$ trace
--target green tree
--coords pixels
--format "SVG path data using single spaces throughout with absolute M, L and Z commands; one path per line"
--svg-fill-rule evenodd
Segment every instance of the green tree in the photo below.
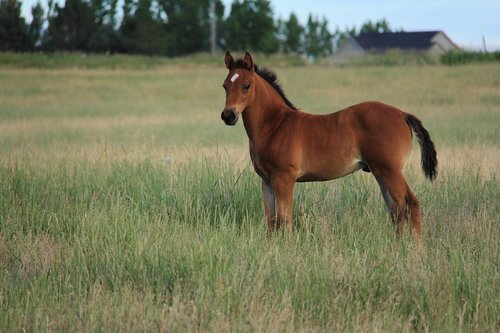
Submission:
M 320 50 L 320 55 L 325 56 L 331 55 L 333 52 L 333 44 L 332 40 L 334 36 L 329 30 L 328 27 L 328 22 L 326 18 L 322 18 L 324 19 L 319 23 L 319 34 Z
M 283 27 L 283 38 L 284 38 L 282 50 L 286 53 L 301 53 L 303 49 L 304 39 L 304 34 L 305 30 L 303 26 L 301 26 L 296 15 L 292 12 L 289 17 L 288 21 L 284 22 Z
M 308 56 L 315 57 L 325 56 L 330 55 L 333 51 L 333 36 L 328 29 L 328 22 L 326 18 L 324 18 L 320 21 L 311 15 L 309 15 L 307 24 L 306 28 L 305 39 L 305 51 Z
M 318 30 L 319 24 L 317 20 L 310 14 L 307 21 L 305 37 L 305 51 L 308 56 L 316 57 L 320 55 L 321 51 L 319 36 Z
M 90 3 L 93 9 L 94 13 L 95 22 L 99 24 L 99 25 L 103 25 L 107 24 L 113 27 L 116 23 L 116 19 L 117 9 L 118 0 L 91 0 Z
M 94 19 L 98 26 L 98 27 L 92 34 L 88 43 L 88 50 L 94 52 L 103 52 L 112 53 L 123 50 L 121 39 L 118 31 L 115 30 L 117 9 L 118 0 L 92 0 L 91 2 L 94 13 Z
M 124 0 L 122 9 L 123 11 L 123 16 L 122 23 L 123 25 L 123 21 L 125 21 L 133 17 L 133 14 L 136 8 L 137 4 L 134 0 Z
M 116 19 L 117 13 L 118 0 L 110 0 L 108 2 L 109 4 L 109 8 L 107 14 L 108 21 L 104 23 L 106 23 L 110 25 L 114 28 L 115 27 L 117 23 Z
M 391 29 L 388 21 L 385 18 L 372 23 L 371 19 L 367 21 L 361 26 L 360 33 L 381 33 L 392 32 L 392 29 Z
M 122 42 L 119 33 L 115 30 L 111 24 L 102 24 L 96 32 L 93 33 L 89 41 L 88 45 L 89 51 L 96 52 L 104 52 L 112 54 L 116 52 L 123 51 Z
M 24 51 L 31 48 L 28 33 L 28 29 L 24 19 L 21 15 L 21 3 L 16 0 L 0 0 L 0 50 L 5 51 L 9 50 L 16 51 Z
M 165 54 L 167 50 L 168 37 L 165 25 L 154 17 L 152 9 L 153 5 L 152 0 L 139 0 L 135 2 L 127 0 L 124 3 L 124 17 L 120 29 L 124 51 L 131 53 L 139 53 L 152 55 L 157 54 Z
M 39 0 L 36 5 L 33 6 L 31 10 L 32 16 L 32 20 L 29 26 L 28 32 L 30 41 L 30 45 L 34 51 L 35 50 L 40 49 L 42 40 L 43 27 L 44 21 L 44 10 Z
M 210 50 L 210 4 L 211 0 L 159 0 L 159 6 L 161 10 L 159 17 L 165 16 L 166 20 L 166 27 L 168 34 L 168 54 L 175 56 Z M 225 7 L 220 0 L 216 0 L 216 15 L 219 22 L 222 18 Z
M 224 25 L 223 39 L 222 43 L 226 49 L 247 50 L 258 51 L 266 53 L 271 53 L 277 51 L 279 46 L 277 35 L 278 31 L 273 18 L 273 13 L 269 1 L 265 0 L 244 0 L 242 1 L 236 0 L 232 3 L 230 13 Z
M 56 2 L 53 13 L 49 17 L 49 23 L 45 47 L 50 50 L 87 51 L 89 39 L 95 31 L 100 27 L 96 21 L 95 14 L 92 5 L 88 2 L 84 0 L 66 0 L 63 8 Z M 50 13 L 50 5 L 49 10 Z

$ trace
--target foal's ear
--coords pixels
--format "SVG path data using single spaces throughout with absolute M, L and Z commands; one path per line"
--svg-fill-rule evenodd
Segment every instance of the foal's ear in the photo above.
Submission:
M 225 54 L 225 64 L 228 69 L 232 68 L 234 64 L 235 63 L 233 58 L 229 51 L 228 50 Z
M 253 71 L 254 67 L 253 61 L 252 57 L 249 52 L 245 52 L 244 61 L 245 66 L 248 70 Z

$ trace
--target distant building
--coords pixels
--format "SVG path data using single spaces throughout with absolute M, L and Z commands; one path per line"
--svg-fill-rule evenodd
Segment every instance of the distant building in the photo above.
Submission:
M 443 31 L 424 31 L 420 32 L 402 32 L 380 33 L 362 33 L 358 36 L 347 39 L 338 49 L 337 55 L 345 55 L 349 56 L 356 55 L 361 55 L 373 53 L 383 53 L 390 50 L 399 50 L 405 52 L 415 52 L 436 55 L 442 54 L 454 50 L 459 50 L 459 48 Z

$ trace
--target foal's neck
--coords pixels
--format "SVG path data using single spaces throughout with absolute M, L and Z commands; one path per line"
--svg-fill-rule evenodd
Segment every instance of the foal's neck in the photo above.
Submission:
M 282 98 L 274 89 L 272 86 L 257 74 L 255 74 L 255 91 L 253 100 L 242 114 L 244 125 L 250 141 L 255 141 L 259 139 L 267 141 L 268 136 L 272 134 L 286 115 L 286 113 L 291 111 L 290 107 L 286 105 Z

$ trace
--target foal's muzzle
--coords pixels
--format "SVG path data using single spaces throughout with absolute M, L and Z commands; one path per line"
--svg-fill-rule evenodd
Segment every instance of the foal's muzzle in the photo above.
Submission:
M 227 125 L 231 126 L 235 125 L 238 119 L 238 115 L 235 111 L 234 109 L 225 109 L 221 114 L 221 118 L 224 122 Z

